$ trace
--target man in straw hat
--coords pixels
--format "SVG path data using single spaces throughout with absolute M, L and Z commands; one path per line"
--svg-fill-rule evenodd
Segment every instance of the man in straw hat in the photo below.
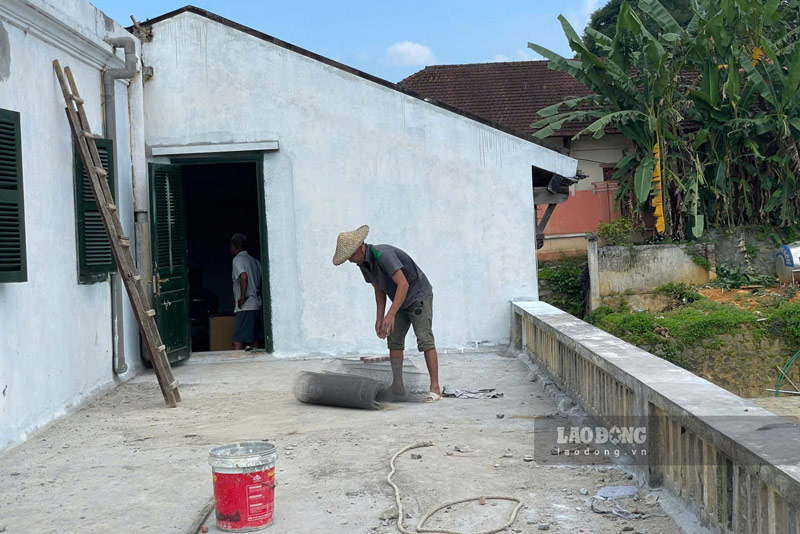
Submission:
M 405 395 L 402 374 L 405 339 L 409 327 L 413 325 L 419 351 L 423 352 L 430 377 L 430 389 L 425 402 L 436 402 L 442 397 L 438 379 L 438 359 L 432 330 L 433 302 L 432 286 L 425 275 L 408 254 L 398 248 L 388 245 L 372 245 L 364 243 L 370 228 L 365 225 L 353 231 L 339 233 L 333 264 L 339 265 L 347 261 L 357 264 L 366 282 L 373 285 L 377 308 L 375 331 L 379 338 L 387 340 L 393 374 L 392 394 Z M 391 306 L 384 316 L 387 296 L 391 299 Z

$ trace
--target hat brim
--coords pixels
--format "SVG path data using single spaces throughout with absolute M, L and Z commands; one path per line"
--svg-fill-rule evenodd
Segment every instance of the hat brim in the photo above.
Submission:
M 342 264 L 348 260 L 361 246 L 364 242 L 369 232 L 369 228 L 366 224 L 353 231 L 341 234 L 337 242 L 337 246 L 333 260 L 333 264 L 337 266 Z

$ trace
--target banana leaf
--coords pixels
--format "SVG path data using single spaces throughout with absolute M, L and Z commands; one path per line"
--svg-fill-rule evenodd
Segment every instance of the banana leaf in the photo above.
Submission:
M 621 181 L 624 177 L 628 175 L 633 168 L 637 165 L 636 154 L 629 154 L 616 163 L 616 168 L 615 173 L 613 174 L 611 179 L 614 180 Z
M 761 74 L 753 65 L 750 57 L 742 53 L 739 57 L 739 62 L 747 75 L 748 80 L 748 84 L 752 84 L 754 90 L 763 98 L 777 110 L 780 104 L 777 96 Z
M 653 176 L 653 172 L 655 164 L 655 160 L 651 157 L 647 157 L 642 160 L 636 170 L 634 181 L 637 200 L 641 203 L 645 202 L 649 197 L 651 189 Z
M 665 7 L 657 0 L 640 0 L 638 6 L 644 13 L 654 19 L 665 32 L 677 35 L 684 31 Z
M 722 191 L 725 185 L 725 181 L 727 169 L 727 165 L 724 161 L 718 163 L 717 166 L 715 175 L 714 186 L 718 191 Z
M 797 101 L 797 94 L 800 89 L 800 42 L 798 42 L 795 47 L 784 86 L 783 93 L 783 97 L 781 103 L 781 108 L 786 109 L 793 100 Z

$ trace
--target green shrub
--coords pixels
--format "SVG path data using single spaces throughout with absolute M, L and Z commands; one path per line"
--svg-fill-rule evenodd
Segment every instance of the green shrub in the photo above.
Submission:
M 768 321 L 767 327 L 772 335 L 782 337 L 794 348 L 800 349 L 800 302 L 781 302 L 777 307 L 770 310 L 767 315 Z
M 687 304 L 697 301 L 703 298 L 701 294 L 697 292 L 690 286 L 684 283 L 675 283 L 671 282 L 667 284 L 659 287 L 653 292 L 656 294 L 666 295 L 678 303 Z
M 698 265 L 706 270 L 710 270 L 710 261 L 704 256 L 698 253 L 694 253 L 690 258 Z
M 734 305 L 718 303 L 702 298 L 677 308 L 657 313 L 637 312 L 605 306 L 597 309 L 587 317 L 587 321 L 615 336 L 638 346 L 645 346 L 652 350 L 658 348 L 664 359 L 689 369 L 692 363 L 685 355 L 685 351 L 702 340 L 717 339 L 721 336 L 741 331 L 743 327 L 748 327 L 756 342 L 764 336 L 783 339 L 793 350 L 800 349 L 800 302 L 792 302 L 788 300 L 794 295 L 794 291 L 788 291 L 769 305 L 762 305 L 758 311 L 743 309 Z M 672 288 L 668 285 L 661 288 L 664 294 L 681 295 L 687 290 L 676 283 Z
M 737 327 L 746 324 L 755 324 L 757 317 L 753 312 L 733 306 L 713 302 L 706 300 L 699 300 L 688 306 L 676 310 L 672 313 L 664 314 L 664 319 L 658 322 L 664 327 L 675 337 L 687 344 L 691 344 L 700 339 L 714 336 L 729 333 Z
M 631 244 L 632 237 L 636 227 L 631 219 L 621 218 L 608 223 L 598 222 L 598 228 L 597 235 L 610 245 L 624 245 Z
M 588 318 L 589 322 L 610 333 L 635 345 L 649 345 L 670 344 L 677 352 L 701 339 L 729 333 L 740 325 L 755 324 L 757 317 L 753 312 L 735 307 L 721 304 L 702 299 L 680 308 L 659 313 L 616 311 L 608 307 L 597 308 Z M 800 336 L 800 314 L 798 320 L 798 333 Z
M 549 303 L 577 317 L 584 317 L 586 297 L 581 278 L 586 264 L 585 258 L 570 258 L 555 261 L 540 262 L 538 275 L 540 280 L 549 280 L 553 294 Z
M 737 267 L 722 263 L 717 266 L 717 278 L 708 285 L 719 287 L 726 289 L 738 288 L 747 285 L 773 285 L 776 281 L 774 276 L 762 274 L 758 274 L 751 271 L 745 271 Z

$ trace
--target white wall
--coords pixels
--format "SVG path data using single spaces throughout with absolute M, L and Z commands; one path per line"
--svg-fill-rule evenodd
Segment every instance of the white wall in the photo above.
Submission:
M 0 450 L 24 439 L 32 431 L 61 414 L 107 384 L 117 379 L 112 372 L 112 338 L 109 282 L 78 285 L 74 194 L 73 145 L 64 109 L 65 103 L 51 64 L 55 58 L 72 70 L 94 132 L 103 132 L 101 101 L 101 67 L 108 62 L 115 68 L 123 65 L 119 58 L 112 61 L 111 48 L 101 40 L 107 33 L 122 34 L 126 32 L 85 1 L 72 0 L 60 2 L 4 0 L 0 6 L 0 24 L 8 36 L 10 58 L 10 74 L 0 81 L 0 107 L 20 112 L 28 276 L 28 282 L 0 284 Z M 118 82 L 118 178 L 121 193 L 118 202 L 126 231 L 132 232 L 131 161 L 127 113 L 127 90 Z M 125 343 L 130 377 L 140 366 L 136 326 L 128 309 L 125 330 L 134 333 Z
M 569 175 L 576 169 L 574 160 L 310 58 L 189 12 L 153 25 L 154 40 L 144 45 L 144 63 L 154 66 L 155 78 L 144 86 L 147 146 L 279 140 L 280 151 L 265 154 L 266 193 L 274 340 L 276 353 L 385 351 L 385 342 L 375 338 L 373 293 L 354 265 L 332 266 L 337 233 L 370 224 L 369 243 L 390 243 L 407 251 L 425 271 L 435 288 L 434 327 L 438 347 L 463 347 L 475 342 L 506 342 L 509 334 L 508 307 L 512 297 L 537 297 L 531 164 Z M 412 335 L 408 337 L 407 348 L 416 348 Z
M 569 143 L 569 150 L 570 156 L 578 160 L 578 169 L 589 176 L 572 187 L 578 190 L 593 190 L 593 184 L 603 182 L 603 164 L 610 164 L 615 165 L 623 156 L 623 148 L 630 146 L 630 142 L 621 134 L 608 134 L 599 139 L 595 139 L 590 136 L 584 136 Z

